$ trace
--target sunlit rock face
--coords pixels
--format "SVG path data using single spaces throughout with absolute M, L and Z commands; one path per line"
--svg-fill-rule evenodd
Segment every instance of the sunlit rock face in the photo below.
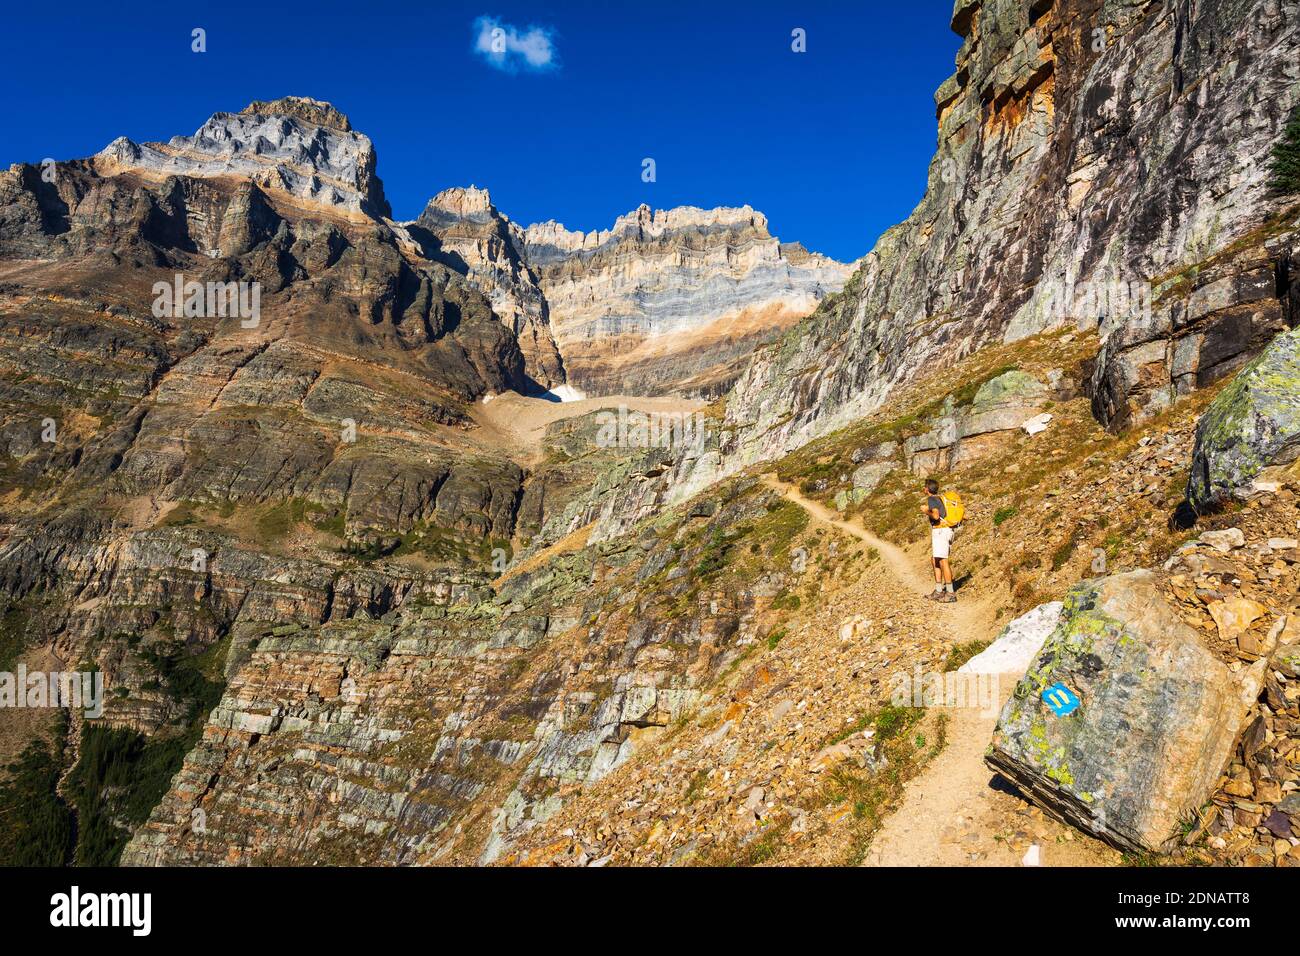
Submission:
M 498 316 L 517 336 L 534 389 L 548 390 L 565 385 L 564 364 L 549 325 L 547 301 L 530 266 L 523 257 L 525 242 L 523 230 L 493 206 L 488 190 L 472 187 L 447 189 L 432 198 L 417 221 L 409 225 L 417 233 L 425 229 L 437 240 L 436 256 L 446 265 L 466 275 L 471 284 L 487 295 Z
M 1094 383 L 1097 414 L 1110 425 L 1156 413 L 1177 395 L 1233 370 L 1282 326 L 1276 287 L 1256 278 L 1272 271 L 1296 219 L 1269 189 L 1269 154 L 1300 94 L 1300 17 L 1294 4 L 1227 0 L 1186 5 L 958 0 L 952 26 L 964 39 L 953 76 L 935 93 L 939 140 L 925 196 L 909 218 L 883 236 L 841 296 L 791 338 L 750 365 L 729 402 L 728 415 L 740 426 L 738 450 L 748 460 L 799 444 L 877 406 L 889 390 L 922 370 L 1000 340 L 1015 340 L 1051 328 L 1096 329 L 1106 342 Z M 1116 294 L 1137 284 L 1149 303 Z
M 529 226 L 525 233 L 527 257 L 538 273 L 550 307 L 550 322 L 565 358 L 568 381 L 588 394 L 671 394 L 712 397 L 729 388 L 754 349 L 775 337 L 841 287 L 852 268 L 771 236 L 765 216 L 749 207 L 703 210 L 691 206 L 659 211 L 644 205 L 618 219 L 611 230 L 574 232 L 553 221 Z
M 161 176 L 184 175 L 200 178 L 225 177 L 246 178 L 265 189 L 286 194 L 306 203 L 331 207 L 348 214 L 386 216 L 391 214 L 376 172 L 376 154 L 369 138 L 353 130 L 348 119 L 331 105 L 304 97 L 286 97 L 270 102 L 256 101 L 238 113 L 216 112 L 193 136 L 176 136 L 166 143 L 137 144 L 121 136 L 94 157 L 96 166 L 107 172 L 134 169 Z
M 727 440 L 719 455 L 683 461 L 620 502 L 603 525 L 612 534 L 647 506 L 688 495 L 721 475 L 779 455 L 872 412 L 896 386 L 989 344 L 1014 341 L 1049 329 L 1097 332 L 1102 344 L 1088 383 L 1096 417 L 1114 430 L 1157 414 L 1180 396 L 1230 375 L 1296 319 L 1296 200 L 1271 191 L 1270 155 L 1300 97 L 1300 14 L 1292 2 L 1220 0 L 1188 5 L 1083 3 L 1070 0 L 958 0 L 951 25 L 964 39 L 953 75 L 935 92 L 938 138 L 925 196 L 907 220 L 886 232 L 837 296 L 747 364 L 726 400 Z M 600 238 L 582 237 L 581 247 L 600 245 Z

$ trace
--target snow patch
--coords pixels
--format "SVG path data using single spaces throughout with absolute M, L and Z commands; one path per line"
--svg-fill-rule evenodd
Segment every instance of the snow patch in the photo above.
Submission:
M 585 400 L 587 396 L 583 391 L 568 384 L 565 384 L 555 387 L 546 393 L 543 397 L 553 401 L 558 401 L 562 403 Z
M 959 673 L 984 674 L 1024 674 L 1060 621 L 1063 605 L 1059 600 L 1039 606 L 1010 622 L 991 645 L 959 668 Z

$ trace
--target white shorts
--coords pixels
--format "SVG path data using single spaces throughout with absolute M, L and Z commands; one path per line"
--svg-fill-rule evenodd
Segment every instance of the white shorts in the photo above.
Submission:
M 948 559 L 951 543 L 954 533 L 953 527 L 932 527 L 932 556 L 936 559 Z

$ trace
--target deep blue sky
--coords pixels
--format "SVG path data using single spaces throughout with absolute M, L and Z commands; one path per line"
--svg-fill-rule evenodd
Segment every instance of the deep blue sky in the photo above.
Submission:
M 358 2 L 167 4 L 18 3 L 7 6 L 0 50 L 9 83 L 0 130 L 0 164 L 90 156 L 120 134 L 142 142 L 191 133 L 212 113 L 291 93 L 329 100 L 375 141 L 381 178 L 398 219 L 414 218 L 432 194 L 451 185 L 486 185 L 499 209 L 522 224 L 553 218 L 575 229 L 603 228 L 643 201 L 657 208 L 750 204 L 767 214 L 775 234 L 845 260 L 865 254 L 883 230 L 905 217 L 921 196 L 936 137 L 932 92 L 951 73 L 959 39 L 947 29 L 952 0 L 724 3 L 626 0 L 596 2 Z M 560 66 L 546 73 L 502 73 L 472 51 L 475 19 L 483 14 L 522 28 L 535 24 L 551 28 Z M 207 30 L 207 53 L 190 52 L 193 27 Z M 791 29 L 807 30 L 807 53 L 791 52 Z M 641 182 L 642 158 L 656 159 L 658 182 Z

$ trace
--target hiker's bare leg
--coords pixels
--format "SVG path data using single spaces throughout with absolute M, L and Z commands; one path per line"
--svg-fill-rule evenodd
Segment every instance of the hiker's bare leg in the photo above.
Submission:
M 946 562 L 944 559 L 934 558 L 932 560 L 936 586 L 944 583 L 942 567 Z
M 946 585 L 951 585 L 953 581 L 952 573 L 948 559 L 937 559 L 936 578 L 936 583 L 942 583 Z

